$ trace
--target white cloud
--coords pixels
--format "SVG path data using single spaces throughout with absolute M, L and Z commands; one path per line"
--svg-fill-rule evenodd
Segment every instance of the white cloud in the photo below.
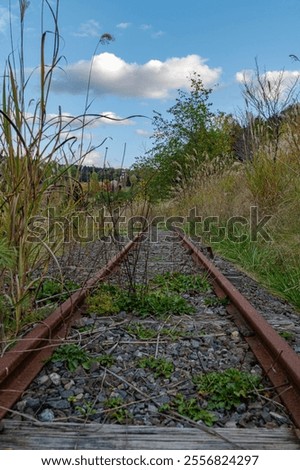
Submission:
M 100 28 L 101 30 L 100 24 L 96 21 L 92 19 L 91 19 L 86 22 L 81 24 L 79 27 L 78 31 L 74 33 L 75 36 L 82 37 L 100 37 Z
M 123 22 L 119 23 L 116 27 L 120 29 L 126 29 L 130 27 L 131 23 L 127 22 Z
M 93 150 L 89 152 L 84 159 L 83 164 L 89 166 L 101 167 L 102 166 L 104 161 L 104 157 L 102 153 L 96 150 Z
M 144 64 L 128 63 L 114 54 L 105 52 L 95 56 L 93 62 L 93 69 L 91 79 L 91 90 L 96 95 L 112 95 L 126 97 L 133 97 L 157 99 L 163 99 L 169 97 L 171 92 L 180 88 L 188 88 L 190 84 L 190 75 L 195 72 L 200 75 L 205 86 L 210 86 L 216 83 L 219 79 L 222 71 L 221 68 L 211 68 L 206 64 L 206 60 L 197 55 L 189 55 L 185 57 L 174 57 L 163 61 L 152 59 Z M 54 87 L 57 92 L 68 92 L 72 94 L 78 94 L 85 93 L 88 80 L 88 76 L 92 62 L 82 60 L 67 67 L 64 74 L 62 74 L 55 80 Z
M 275 71 L 267 71 L 261 74 L 262 83 L 269 82 L 271 86 L 276 84 L 281 83 L 283 88 L 289 87 L 297 81 L 300 77 L 300 71 L 290 71 L 284 70 L 279 71 L 273 70 Z M 257 81 L 256 72 L 253 70 L 247 69 L 236 73 L 236 79 L 239 83 L 243 84 L 244 83 L 248 83 Z
M 252 81 L 250 80 L 254 78 L 254 71 L 250 69 L 246 69 L 236 73 L 235 77 L 237 82 L 241 84 L 248 83 L 246 82 Z
M 144 137 L 148 137 L 152 135 L 152 133 L 146 130 L 142 129 L 137 129 L 136 132 L 137 135 Z
M 257 76 L 257 71 L 246 69 L 248 70 L 243 70 L 236 73 L 236 80 L 241 84 L 250 84 L 256 87 L 257 83 L 257 91 L 267 95 L 269 99 L 284 99 L 295 86 L 298 85 L 300 78 L 300 71 L 291 71 L 285 70 L 277 71 L 279 70 L 267 71 L 260 74 L 260 85 L 258 85 Z

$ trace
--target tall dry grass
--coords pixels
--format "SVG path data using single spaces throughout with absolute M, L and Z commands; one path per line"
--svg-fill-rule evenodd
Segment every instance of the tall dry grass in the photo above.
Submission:
M 34 70 L 29 70 L 26 65 L 26 56 L 24 35 L 26 19 L 30 3 L 25 0 L 19 0 L 19 26 L 17 30 L 11 23 L 11 49 L 8 53 L 2 80 L 0 116 L 0 273 L 1 302 L 3 305 L 1 322 L 2 342 L 5 341 L 4 331 L 7 326 L 17 333 L 24 317 L 31 307 L 33 289 L 40 283 L 46 274 L 51 260 L 57 261 L 56 254 L 63 242 L 61 238 L 53 236 L 53 229 L 48 222 L 48 207 L 55 207 L 56 215 L 60 217 L 69 217 L 76 209 L 80 198 L 79 183 L 69 161 L 78 163 L 92 147 L 84 151 L 81 143 L 78 156 L 75 147 L 76 138 L 69 133 L 74 122 L 79 130 L 87 124 L 83 116 L 65 119 L 60 108 L 56 116 L 49 116 L 47 112 L 54 74 L 61 62 L 59 23 L 59 0 L 53 1 L 44 0 L 40 3 L 42 16 L 39 49 L 40 62 Z M 39 83 L 37 95 L 32 97 L 32 89 L 34 89 L 37 78 Z
M 191 180 L 186 188 L 174 195 L 173 199 L 162 204 L 157 211 L 161 216 L 187 216 L 193 207 L 197 214 L 202 217 L 202 223 L 197 224 L 198 234 L 202 236 L 205 243 L 210 244 L 213 250 L 233 261 L 250 274 L 262 282 L 269 288 L 292 303 L 300 310 L 300 181 L 299 158 L 295 158 L 294 148 L 288 148 L 277 153 L 276 162 L 268 152 L 258 151 L 252 161 L 235 164 L 221 172 L 206 177 L 200 172 Z M 259 224 L 265 215 L 270 217 L 265 227 L 269 236 L 265 239 L 259 233 L 256 239 L 251 234 L 251 207 L 255 208 Z M 230 224 L 230 220 L 238 220 L 234 227 L 235 232 L 230 236 L 226 230 Z M 208 231 L 204 221 L 211 217 L 213 222 Z M 231 219 L 237 217 L 242 219 Z

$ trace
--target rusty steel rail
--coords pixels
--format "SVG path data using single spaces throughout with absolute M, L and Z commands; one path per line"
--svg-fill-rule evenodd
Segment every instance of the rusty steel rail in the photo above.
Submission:
M 131 249 L 137 244 L 142 237 L 144 232 L 142 232 L 137 235 L 98 272 L 95 276 L 88 280 L 84 286 L 74 293 L 63 303 L 57 308 L 44 320 L 23 337 L 19 339 L 14 347 L 6 352 L 0 359 L 0 421 L 22 395 L 23 393 L 43 367 L 45 362 L 51 355 L 54 349 L 64 342 L 67 333 L 90 289 L 96 286 L 98 282 L 102 281 L 114 271 L 123 260 Z
M 284 339 L 279 336 L 278 334 L 250 303 L 199 249 L 195 246 L 189 238 L 177 229 L 176 231 L 183 244 L 189 251 L 195 262 L 205 268 L 208 274 L 217 296 L 221 298 L 227 297 L 230 301 L 227 310 L 232 316 L 240 332 L 249 345 L 264 371 L 276 389 L 278 396 L 289 412 L 293 421 L 298 428 L 300 428 L 300 358 Z

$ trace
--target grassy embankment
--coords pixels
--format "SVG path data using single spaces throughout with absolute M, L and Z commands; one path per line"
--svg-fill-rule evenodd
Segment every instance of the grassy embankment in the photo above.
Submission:
M 191 208 L 196 208 L 198 215 L 202 216 L 202 223 L 196 224 L 198 233 L 202 235 L 205 242 L 211 246 L 213 250 L 233 262 L 273 292 L 285 299 L 300 311 L 300 163 L 298 158 L 290 152 L 281 154 L 275 162 L 265 154 L 258 155 L 252 163 L 233 165 L 231 169 L 207 178 L 200 174 L 196 176 L 188 188 L 184 189 L 171 200 L 160 207 L 159 211 L 167 216 L 174 215 L 187 216 Z M 256 231 L 256 224 L 263 220 L 263 216 L 271 216 L 258 226 Z M 208 217 L 218 217 L 210 220 L 210 225 Z M 241 219 L 231 219 L 234 217 L 241 217 Z M 252 207 L 252 217 L 249 215 Z

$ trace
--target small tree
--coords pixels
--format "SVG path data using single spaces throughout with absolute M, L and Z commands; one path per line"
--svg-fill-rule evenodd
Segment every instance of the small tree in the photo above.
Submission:
M 210 110 L 209 98 L 212 90 L 205 88 L 199 75 L 195 73 L 191 79 L 191 91 L 178 90 L 178 97 L 175 104 L 167 112 L 172 118 L 164 118 L 161 114 L 156 112 L 153 120 L 154 132 L 153 136 L 154 146 L 140 162 L 149 177 L 150 185 L 157 197 L 167 197 L 174 188 L 188 181 L 195 172 L 206 162 L 230 152 L 230 137 L 225 135 L 221 123 L 225 123 L 224 116 L 220 114 L 216 116 Z

